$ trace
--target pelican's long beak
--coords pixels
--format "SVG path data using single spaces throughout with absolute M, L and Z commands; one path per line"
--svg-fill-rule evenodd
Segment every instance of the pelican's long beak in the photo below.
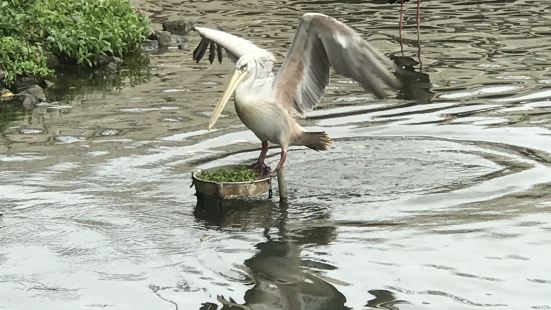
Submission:
M 215 108 L 212 114 L 208 126 L 209 131 L 214 125 L 221 114 L 222 111 L 229 100 L 231 96 L 239 84 L 243 79 L 247 77 L 248 71 L 236 69 L 230 81 L 228 86 L 225 91 Z

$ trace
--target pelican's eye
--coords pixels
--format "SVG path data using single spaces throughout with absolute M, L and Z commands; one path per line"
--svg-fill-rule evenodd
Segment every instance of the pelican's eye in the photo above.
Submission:
M 239 68 L 239 70 L 243 70 L 242 71 L 247 69 L 247 65 L 248 67 L 247 63 L 242 64 Z

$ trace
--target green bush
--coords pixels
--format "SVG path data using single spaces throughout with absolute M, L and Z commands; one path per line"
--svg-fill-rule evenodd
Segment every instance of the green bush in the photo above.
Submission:
M 0 2 L 0 37 L 13 37 L 34 52 L 37 56 L 26 59 L 42 70 L 31 71 L 19 66 L 21 58 L 16 59 L 4 58 L 0 59 L 0 66 L 6 71 L 13 70 L 14 66 L 19 67 L 17 71 L 8 72 L 10 78 L 20 74 L 43 74 L 47 73 L 44 61 L 43 51 L 48 51 L 66 60 L 73 61 L 78 64 L 93 67 L 102 55 L 111 55 L 122 56 L 127 53 L 139 50 L 142 43 L 149 33 L 149 23 L 147 18 L 138 13 L 127 0 L 9 0 Z M 8 51 L 8 47 L 1 45 L 0 50 L 0 55 L 11 55 L 25 51 L 15 49 Z M 21 48 L 21 44 L 12 46 L 12 48 Z M 6 82 L 13 81 L 6 78 Z
M 16 77 L 20 75 L 47 76 L 53 74 L 52 70 L 48 69 L 46 65 L 46 59 L 41 47 L 37 45 L 30 45 L 29 43 L 10 36 L 0 37 L 0 65 L 4 71 L 5 76 L 4 81 L 8 84 L 15 80 Z

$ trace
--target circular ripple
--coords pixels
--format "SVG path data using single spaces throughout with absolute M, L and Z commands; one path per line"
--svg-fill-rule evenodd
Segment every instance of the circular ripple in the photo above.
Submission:
M 290 153 L 286 165 L 287 181 L 297 197 L 316 197 L 322 199 L 357 197 L 362 202 L 391 200 L 413 194 L 422 194 L 448 191 L 471 186 L 477 183 L 514 172 L 512 159 L 486 149 L 470 144 L 451 141 L 421 138 L 380 137 L 382 138 L 361 138 L 336 141 L 330 151 L 317 153 L 306 149 L 296 150 Z

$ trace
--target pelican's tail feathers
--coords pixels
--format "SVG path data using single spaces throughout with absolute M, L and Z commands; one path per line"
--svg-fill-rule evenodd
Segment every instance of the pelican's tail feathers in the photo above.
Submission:
M 331 146 L 332 142 L 331 138 L 324 132 L 303 132 L 302 136 L 300 140 L 301 144 L 311 149 L 318 151 L 325 151 Z

